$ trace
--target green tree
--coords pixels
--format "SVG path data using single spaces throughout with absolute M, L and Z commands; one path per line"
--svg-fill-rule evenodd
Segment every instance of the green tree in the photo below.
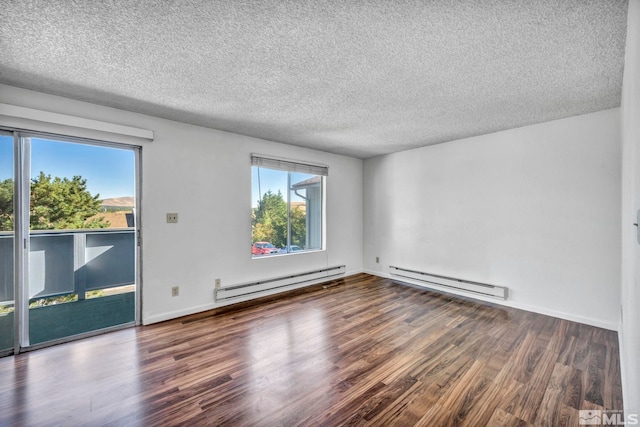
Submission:
M 258 206 L 254 209 L 252 219 L 253 243 L 260 241 L 266 241 L 271 243 L 278 247 L 286 247 L 287 243 L 287 203 L 279 190 L 276 195 L 270 190 L 263 195 L 262 199 L 258 201 Z M 291 245 L 297 245 L 303 247 L 306 242 L 306 214 L 304 209 L 299 206 L 297 206 L 291 210 Z
M 297 245 L 301 247 L 305 247 L 306 243 L 306 212 L 299 206 L 297 206 L 291 210 L 291 245 Z
M 14 183 L 12 179 L 7 179 L 0 182 L 0 231 L 9 231 L 13 230 L 13 201 Z
M 109 222 L 102 217 L 96 216 L 100 211 L 100 205 L 99 194 L 93 195 L 87 190 L 86 179 L 76 175 L 72 179 L 55 177 L 55 179 L 41 171 L 37 178 L 32 179 L 30 185 L 31 196 L 30 205 L 30 229 L 71 229 L 94 228 L 105 228 L 109 226 Z M 0 230 L 5 231 L 12 230 L 13 216 L 13 180 L 4 180 L 0 186 Z
M 252 221 L 253 235 L 253 243 L 260 241 L 266 241 L 271 243 L 278 247 L 282 247 L 286 246 L 287 240 L 287 205 L 280 191 L 276 194 L 272 193 L 269 189 L 258 202 L 258 206 L 255 208 Z

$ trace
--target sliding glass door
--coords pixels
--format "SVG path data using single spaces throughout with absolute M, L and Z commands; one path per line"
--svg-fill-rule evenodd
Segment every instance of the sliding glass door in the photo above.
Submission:
M 3 271 L 3 281 L 16 283 L 17 298 L 0 286 L 0 296 L 5 302 L 5 319 L 0 319 L 0 343 L 7 348 L 18 351 L 82 337 L 106 330 L 136 324 L 137 290 L 136 164 L 139 156 L 136 148 L 101 144 L 69 138 L 47 137 L 36 134 L 17 133 L 6 136 L 8 145 L 15 146 L 13 158 L 18 167 L 9 172 L 17 183 L 13 219 L 16 231 L 5 226 L 0 237 L 0 255 L 3 268 L 10 266 L 17 271 L 16 280 L 8 276 L 9 270 Z M 18 327 L 4 328 L 3 323 L 13 326 L 14 313 Z M 17 331 L 18 342 L 14 345 L 13 330 Z M 7 166 L 0 162 L 1 173 Z

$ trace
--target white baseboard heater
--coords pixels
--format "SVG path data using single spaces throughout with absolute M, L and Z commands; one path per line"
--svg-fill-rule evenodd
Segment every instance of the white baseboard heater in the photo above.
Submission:
M 340 265 L 311 271 L 262 280 L 215 289 L 214 294 L 215 301 L 222 301 L 249 295 L 300 284 L 321 279 L 340 275 L 345 273 L 346 269 L 346 265 Z
M 427 287 L 440 287 L 449 288 L 496 298 L 506 300 L 508 296 L 508 288 L 500 286 L 493 285 L 461 279 L 412 270 L 394 266 L 390 266 L 390 275 L 410 279 L 420 282 L 425 283 Z

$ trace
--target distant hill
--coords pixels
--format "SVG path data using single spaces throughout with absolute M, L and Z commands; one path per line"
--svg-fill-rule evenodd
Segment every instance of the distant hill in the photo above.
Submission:
M 119 197 L 117 198 L 109 198 L 101 200 L 101 212 L 89 219 L 100 218 L 109 222 L 109 228 L 128 228 L 127 216 L 131 216 L 132 214 L 135 203 L 135 197 Z
M 116 198 L 109 198 L 101 200 L 101 206 L 110 207 L 134 207 L 135 203 L 134 197 L 120 197 Z
M 109 228 L 124 228 L 128 227 L 127 219 L 126 215 L 129 213 L 121 210 L 116 212 L 104 212 L 96 215 L 92 218 L 100 217 L 109 222 Z
M 306 213 L 306 202 L 294 201 L 295 202 L 291 202 L 291 209 L 300 209 L 301 211 Z

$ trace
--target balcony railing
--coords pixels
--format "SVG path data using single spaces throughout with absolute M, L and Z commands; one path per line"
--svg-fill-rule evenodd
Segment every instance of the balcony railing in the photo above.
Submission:
M 119 229 L 57 230 L 30 231 L 29 276 L 29 299 L 76 293 L 79 299 L 84 299 L 86 291 L 98 290 L 127 285 L 135 283 L 135 254 L 136 244 L 135 228 Z M 1 232 L 0 237 L 0 302 L 13 301 L 13 271 L 14 237 L 12 232 Z
M 65 295 L 77 294 L 77 301 L 31 308 L 29 312 L 29 337 L 31 345 L 62 339 L 106 328 L 133 323 L 135 319 L 135 292 L 131 289 L 123 288 L 124 292 L 113 294 L 107 292 L 100 298 L 85 299 L 86 292 L 135 284 L 135 255 L 136 243 L 135 228 L 119 229 L 61 230 L 30 231 L 29 273 L 29 300 Z M 3 231 L 0 235 L 0 305 L 13 306 L 13 270 L 14 238 L 13 233 Z M 10 308 L 0 312 L 0 350 L 13 348 L 14 311 Z

